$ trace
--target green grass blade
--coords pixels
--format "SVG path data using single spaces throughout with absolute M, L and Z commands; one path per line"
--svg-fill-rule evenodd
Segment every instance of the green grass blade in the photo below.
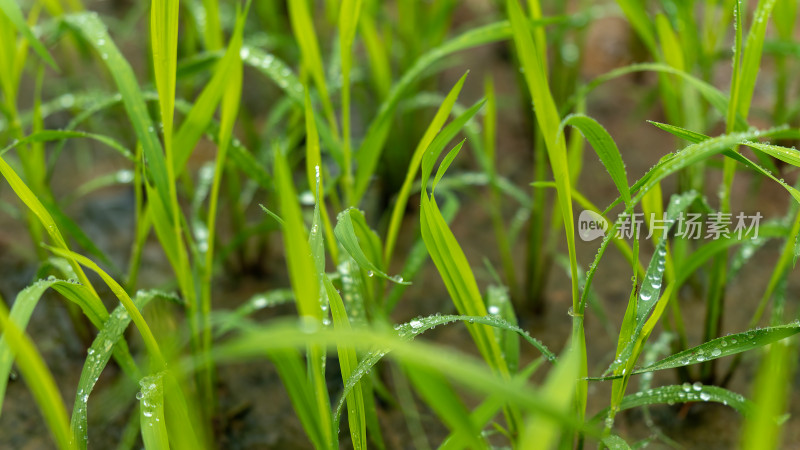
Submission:
M 411 247 L 410 251 L 407 253 L 401 275 L 404 279 L 411 280 L 415 279 L 423 267 L 428 258 L 428 253 L 423 239 L 419 236 Z M 406 289 L 406 285 L 394 284 L 391 289 L 385 301 L 385 308 L 387 312 L 391 312 L 400 301 Z M 458 199 L 454 196 L 447 196 L 441 211 L 444 218 L 447 223 L 451 223 L 457 212 L 459 207 Z
M 391 127 L 393 114 L 406 92 L 431 65 L 448 55 L 458 51 L 506 39 L 510 36 L 510 28 L 508 22 L 498 22 L 468 31 L 423 54 L 393 87 L 387 98 L 381 105 L 374 120 L 370 123 L 369 127 L 356 156 L 356 162 L 359 169 L 355 176 L 354 185 L 354 199 L 353 204 L 358 204 L 368 186 L 370 180 L 374 173 Z
M 314 388 L 308 379 L 300 357 L 296 351 L 288 350 L 278 350 L 269 352 L 269 356 L 275 364 L 285 388 L 292 401 L 292 405 L 300 420 L 308 437 L 317 449 L 331 448 L 329 437 L 330 429 L 321 423 L 316 406 L 316 400 L 314 394 Z
M 761 328 L 717 338 L 705 343 L 670 356 L 644 368 L 638 370 L 634 373 L 642 373 L 684 366 L 728 356 L 758 348 L 764 347 L 787 338 L 800 332 L 800 322 L 792 324 Z
M 579 130 L 590 144 L 595 151 L 608 172 L 620 193 L 625 204 L 629 205 L 631 201 L 630 188 L 629 188 L 625 166 L 618 148 L 612 137 L 608 133 L 597 121 L 588 116 L 580 114 L 567 116 L 561 123 L 561 128 L 567 125 L 573 126 Z
M 5 305 L 0 303 L 0 329 L 13 354 L 16 356 L 17 366 L 26 381 L 56 443 L 62 449 L 77 449 L 70 431 L 66 409 L 52 374 L 47 367 L 42 357 L 29 337 L 10 320 Z
M 319 92 L 325 114 L 334 136 L 338 135 L 338 128 L 325 77 L 324 67 L 321 58 L 317 36 L 314 28 L 308 3 L 304 1 L 288 1 L 288 10 L 293 32 L 301 51 L 303 64 L 310 74 Z
M 309 317 L 318 322 L 322 320 L 322 311 L 320 306 L 319 291 L 320 284 L 309 244 L 295 190 L 291 177 L 291 172 L 285 157 L 280 150 L 276 148 L 275 153 L 275 179 L 278 191 L 281 215 L 283 219 L 284 241 L 290 278 L 295 295 L 298 311 L 301 316 Z
M 93 295 L 91 291 L 80 285 L 53 279 L 55 280 L 40 280 L 18 293 L 8 318 L 20 332 L 24 332 L 35 307 L 43 294 L 49 288 L 58 289 L 63 292 L 67 298 L 79 305 L 84 313 L 96 326 L 101 327 L 107 318 L 108 313 L 99 298 Z M 4 397 L 13 360 L 12 349 L 4 336 L 0 341 L 0 400 Z
M 457 310 L 460 314 L 472 316 L 486 316 L 487 312 L 472 271 L 464 253 L 441 214 L 433 198 L 423 191 L 422 195 L 421 228 L 422 235 L 432 259 L 444 282 L 448 292 Z M 469 325 L 468 329 L 482 355 L 493 368 L 503 371 L 507 371 L 507 366 L 501 355 L 501 351 L 492 331 L 483 326 Z
M 11 23 L 25 38 L 32 46 L 35 52 L 52 68 L 58 72 L 58 67 L 42 43 L 36 38 L 24 17 L 18 2 L 14 0 L 0 0 L 0 8 Z
M 484 105 L 486 101 L 482 100 L 475 104 L 447 125 L 430 143 L 425 150 L 422 158 L 421 171 L 421 191 L 424 193 L 427 188 L 434 165 L 447 144 L 457 135 L 470 119 L 472 119 Z
M 321 324 L 323 319 L 323 309 L 320 288 L 321 286 L 299 206 L 296 193 L 287 161 L 280 148 L 275 148 L 275 178 L 278 192 L 281 214 L 283 218 L 284 243 L 291 284 L 294 292 L 299 315 L 313 324 Z M 312 346 L 309 350 L 309 395 L 313 395 L 316 406 L 313 416 L 315 422 L 321 429 L 322 439 L 319 443 L 327 447 L 336 439 L 332 434 L 331 419 L 324 378 L 324 360 L 322 350 Z M 294 372 L 296 368 L 292 356 L 286 370 Z
M 344 172 L 342 181 L 344 188 L 345 205 L 349 205 L 352 197 L 352 187 L 353 181 L 351 147 L 351 82 L 350 77 L 352 66 L 352 49 L 362 4 L 362 0 L 342 0 L 339 11 L 339 56 L 341 60 L 341 74 L 342 78 L 341 97 L 341 113 L 343 146 Z
M 625 410 L 643 406 L 691 402 L 712 402 L 721 403 L 731 407 L 740 413 L 746 416 L 752 413 L 753 404 L 742 395 L 716 386 L 708 386 L 698 383 L 692 384 L 686 383 L 681 385 L 664 386 L 643 391 L 625 396 L 620 404 L 620 410 Z M 595 415 L 593 421 L 598 421 L 607 415 L 607 409 Z
M 29 143 L 33 143 L 55 141 L 59 141 L 74 138 L 82 138 L 91 139 L 102 143 L 115 150 L 126 159 L 133 161 L 134 157 L 130 151 L 113 138 L 104 135 L 79 131 L 49 130 L 41 130 L 33 133 L 8 145 L 0 150 L 0 156 L 12 149 Z
M 88 355 L 81 372 L 78 388 L 72 411 L 71 430 L 79 446 L 86 449 L 88 441 L 88 418 L 87 414 L 89 397 L 99 377 L 106 366 L 112 354 L 112 351 L 117 345 L 131 321 L 130 316 L 121 304 L 112 313 L 101 329 L 88 351 Z M 138 309 L 142 310 L 149 302 L 158 297 L 178 301 L 173 295 L 157 291 L 139 292 L 133 299 L 134 303 Z
M 756 82 L 760 67 L 764 41 L 769 18 L 777 0 L 760 0 L 754 14 L 753 21 L 746 40 L 740 68 L 740 79 L 738 80 L 736 102 L 737 113 L 747 119 L 755 88 Z
M 482 437 L 480 431 L 473 422 L 468 411 L 461 400 L 447 381 L 442 375 L 432 370 L 410 365 L 405 372 L 412 381 L 416 389 L 434 411 L 447 425 L 452 431 L 455 437 L 466 442 L 469 448 L 476 449 L 488 449 L 489 447 Z
M 325 203 L 323 169 L 318 130 L 315 116 L 310 97 L 307 91 L 304 104 L 305 114 L 306 144 L 306 171 L 309 187 L 317 186 L 314 191 L 316 208 L 321 210 L 321 218 L 325 233 L 328 240 L 328 248 L 334 264 L 338 264 L 338 248 L 329 216 Z
M 490 326 L 502 332 L 515 333 L 524 339 L 549 361 L 554 362 L 556 357 L 542 342 L 532 336 L 526 331 L 500 317 L 492 316 L 433 315 L 426 317 L 414 319 L 406 323 L 397 325 L 394 328 L 401 339 L 406 340 L 412 340 L 423 333 L 438 326 L 458 322 L 465 322 L 469 324 L 478 324 Z M 370 370 L 388 353 L 388 349 L 378 350 L 372 349 L 362 359 L 355 370 L 354 375 L 347 379 L 345 383 L 342 397 L 337 405 L 335 415 L 337 422 L 341 414 L 345 397 Z
M 214 112 L 227 90 L 234 89 L 229 86 L 229 81 L 240 78 L 242 55 L 241 47 L 244 23 L 244 16 L 237 19 L 236 26 L 230 42 L 224 55 L 215 68 L 211 79 L 195 101 L 174 137 L 174 168 L 176 176 L 180 176 L 192 152 L 202 135 L 208 128 L 212 121 Z
M 377 264 L 381 264 L 380 252 L 378 255 L 377 262 L 373 262 L 363 251 L 357 235 L 356 226 L 362 236 L 371 232 L 368 227 L 362 212 L 354 208 L 349 208 L 339 214 L 337 218 L 337 224 L 334 229 L 334 233 L 340 243 L 346 251 L 359 265 L 370 273 L 393 282 L 403 284 L 410 284 L 410 282 L 405 281 L 400 277 L 387 275 Z M 372 253 L 376 253 L 374 249 Z
M 111 39 L 105 25 L 97 15 L 86 13 L 64 16 L 65 23 L 96 50 L 109 70 L 116 84 L 123 101 L 124 106 L 138 139 L 141 143 L 148 166 L 147 171 L 152 178 L 162 202 L 166 205 L 172 205 L 169 197 L 170 185 L 164 153 L 160 144 L 152 121 L 147 111 L 145 101 L 131 66 L 125 59 Z
M 7 181 L 20 199 L 37 217 L 49 235 L 52 240 L 60 249 L 68 251 L 68 247 L 53 218 L 38 198 L 19 177 L 13 169 L 0 156 L 0 173 Z M 73 258 L 67 257 L 80 282 L 85 286 L 97 297 L 93 287 L 80 266 Z
M 155 83 L 159 95 L 160 115 L 163 128 L 164 140 L 168 159 L 170 158 L 174 117 L 175 92 L 177 64 L 177 54 L 179 11 L 179 0 L 151 0 L 150 33 Z
M 73 252 L 51 247 L 47 247 L 55 254 L 68 259 L 73 259 L 82 265 L 88 268 L 99 275 L 111 290 L 125 308 L 140 332 L 148 352 L 153 359 L 156 367 L 161 368 L 166 367 L 166 363 L 162 355 L 157 342 L 149 327 L 138 309 L 126 292 L 117 282 L 98 266 L 94 262 L 83 256 Z
M 137 397 L 141 401 L 140 412 L 140 425 L 142 437 L 145 449 L 150 450 L 162 450 L 169 449 L 169 442 L 165 418 L 163 373 L 146 377 L 140 380 L 141 389 Z
M 796 345 L 788 340 L 770 345 L 762 361 L 757 377 L 754 382 L 754 403 L 753 414 L 745 421 L 741 443 L 743 449 L 777 448 L 781 447 L 781 431 L 785 424 L 779 418 L 787 412 L 787 407 L 790 403 L 792 387 L 792 377 L 796 364 Z
M 384 260 L 387 265 L 391 260 L 405 209 L 415 179 L 425 152 L 443 126 L 455 103 L 466 79 L 467 73 L 465 73 L 453 87 L 439 107 L 434 117 L 419 142 L 412 155 L 403 184 L 397 196 L 391 214 L 384 252 Z
M 540 391 L 545 400 L 567 414 L 573 406 L 575 391 L 574 386 L 575 380 L 579 375 L 581 360 L 583 356 L 581 351 L 570 344 L 558 360 L 558 364 L 552 369 Z M 533 415 L 528 420 L 520 438 L 520 447 L 532 449 L 547 449 L 554 448 L 558 441 L 559 433 L 563 428 L 559 423 L 545 416 Z
M 210 50 L 216 50 L 222 48 L 224 36 L 220 21 L 219 4 L 219 0 L 203 0 L 204 18 L 202 22 L 203 30 L 203 35 L 206 48 Z
M 466 140 L 462 140 L 452 149 L 451 149 L 443 159 L 438 168 L 432 184 L 431 182 L 431 192 L 432 196 L 435 192 L 435 189 L 441 179 L 460 151 L 465 141 Z
M 357 383 L 351 391 L 345 396 L 348 408 L 348 421 L 353 447 L 358 450 L 367 448 L 366 431 L 366 414 L 364 404 L 364 394 L 361 384 Z M 323 280 L 330 304 L 333 323 L 335 329 L 350 329 L 350 322 L 341 297 L 328 278 L 324 276 Z M 355 350 L 352 346 L 343 346 L 338 346 L 339 360 L 343 382 L 347 381 L 353 374 L 358 364 L 358 360 Z

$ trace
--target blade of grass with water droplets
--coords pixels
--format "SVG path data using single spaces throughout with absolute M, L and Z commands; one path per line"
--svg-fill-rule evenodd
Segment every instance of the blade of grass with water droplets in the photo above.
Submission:
M 735 108 L 740 115 L 746 119 L 750 108 L 761 63 L 762 50 L 769 18 L 777 0 L 759 0 L 744 46 L 740 70 L 740 77 L 736 86 L 737 92 Z
M 166 420 L 165 419 L 163 373 L 143 378 L 140 382 L 141 389 L 137 396 L 141 403 L 140 410 L 140 427 L 144 446 L 146 450 L 165 450 L 170 448 L 169 443 Z M 178 440 L 177 436 L 173 439 Z
M 351 391 L 346 395 L 346 401 L 348 408 L 348 419 L 350 432 L 352 440 L 352 444 L 355 449 L 367 449 L 366 430 L 366 414 L 364 404 L 364 394 L 361 383 L 357 383 Z M 341 297 L 327 277 L 323 275 L 323 283 L 329 299 L 334 329 L 351 329 L 347 313 Z M 355 349 L 351 346 L 341 345 L 337 346 L 343 383 L 347 381 L 352 375 L 358 364 L 358 360 Z
M 334 233 L 339 241 L 346 251 L 361 267 L 375 275 L 379 276 L 395 283 L 406 284 L 410 284 L 410 282 L 403 281 L 400 277 L 393 277 L 385 273 L 377 264 L 380 264 L 380 247 L 377 248 L 377 263 L 370 260 L 364 252 L 357 236 L 356 226 L 361 237 L 373 233 L 367 225 L 362 212 L 354 208 L 349 208 L 339 214 L 337 220 L 337 224 L 334 229 Z M 375 247 L 371 245 L 373 259 L 375 259 Z
M 635 374 L 684 366 L 728 356 L 766 346 L 773 343 L 794 335 L 800 332 L 800 322 L 791 324 L 755 329 L 718 338 L 670 356 L 646 367 L 636 370 Z
M 92 261 L 82 255 L 76 253 L 68 250 L 64 250 L 52 247 L 48 247 L 48 249 L 59 256 L 69 259 L 73 259 L 82 265 L 88 268 L 99 275 L 119 300 L 131 316 L 134 323 L 139 330 L 149 354 L 153 359 L 156 367 L 161 368 L 166 367 L 166 363 L 162 355 L 157 342 L 146 322 L 137 308 L 123 288 L 104 271 Z
M 694 402 L 713 402 L 720 403 L 730 406 L 740 413 L 746 416 L 753 411 L 753 403 L 739 394 L 717 386 L 705 386 L 698 383 L 694 384 L 685 383 L 680 385 L 663 386 L 625 396 L 619 406 L 620 410 L 626 410 L 642 406 Z M 608 414 L 608 408 L 594 415 L 592 422 L 598 422 Z
M 283 225 L 284 243 L 291 284 L 295 295 L 298 312 L 302 320 L 307 320 L 315 326 L 322 323 L 323 315 L 320 293 L 321 286 L 305 227 L 288 163 L 281 149 L 276 146 L 274 167 L 281 214 L 284 220 Z M 336 438 L 332 434 L 330 407 L 324 376 L 324 349 L 312 345 L 308 350 L 308 378 L 303 377 L 309 394 L 313 399 L 314 408 L 305 414 L 312 414 L 314 426 L 320 428 L 321 434 L 316 437 L 320 441 L 314 443 L 327 447 Z M 294 356 L 285 355 L 276 359 L 276 364 L 284 364 L 282 376 L 285 385 L 288 377 L 294 376 L 297 369 Z M 294 407 L 298 410 L 307 408 L 305 397 L 298 397 L 296 401 L 304 402 Z M 316 432 L 308 428 L 312 422 L 305 422 L 309 435 Z
M 88 351 L 88 355 L 81 372 L 77 393 L 72 410 L 71 429 L 79 446 L 85 449 L 88 441 L 88 422 L 87 417 L 88 399 L 100 375 L 105 368 L 111 356 L 113 350 L 117 345 L 131 321 L 130 317 L 123 305 L 119 305 L 112 313 L 101 329 Z M 158 291 L 140 291 L 133 299 L 134 304 L 141 310 L 151 301 L 156 298 L 168 299 L 176 302 L 180 300 L 173 295 Z
M 549 362 L 556 362 L 556 356 L 540 341 L 532 336 L 527 332 L 500 317 L 492 316 L 435 315 L 434 315 L 426 317 L 414 319 L 408 322 L 394 327 L 399 337 L 405 340 L 412 340 L 423 333 L 438 326 L 458 322 L 465 322 L 469 324 L 482 324 L 501 330 L 515 333 L 524 339 L 541 353 Z M 335 415 L 337 423 L 344 404 L 344 397 L 375 364 L 388 353 L 388 350 L 380 350 L 372 349 L 360 361 L 354 375 L 346 380 L 342 397 L 337 405 Z
M 574 114 L 564 118 L 560 126 L 562 128 L 568 125 L 578 128 L 595 151 L 608 172 L 620 193 L 625 204 L 629 205 L 631 200 L 630 189 L 628 183 L 626 169 L 617 145 L 607 131 L 595 120 L 588 116 L 581 114 Z M 559 132 L 558 135 L 563 135 L 563 132 Z
M 788 191 L 800 203 L 800 191 L 775 177 L 772 173 L 777 173 L 778 169 L 772 163 L 770 159 L 766 158 L 762 159 L 761 162 L 769 162 L 767 170 L 739 153 L 728 149 L 722 152 L 723 155 L 739 162 L 762 175 L 766 176 L 778 183 Z M 743 140 L 741 144 L 749 146 L 766 154 L 773 156 L 790 164 L 796 165 L 800 164 L 800 154 L 796 150 L 783 147 Z M 705 135 L 671 125 L 650 121 L 653 125 L 678 137 L 693 143 L 697 143 L 705 141 L 712 138 Z

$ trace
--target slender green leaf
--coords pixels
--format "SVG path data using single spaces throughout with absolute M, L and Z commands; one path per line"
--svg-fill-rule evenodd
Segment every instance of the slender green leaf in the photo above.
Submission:
M 576 114 L 565 117 L 561 124 L 561 128 L 567 125 L 573 126 L 579 129 L 595 151 L 608 172 L 620 193 L 626 205 L 630 204 L 631 199 L 625 166 L 618 148 L 612 137 L 608 133 L 597 121 L 588 116 L 580 114 Z
M 337 223 L 334 232 L 339 242 L 353 259 L 363 268 L 367 270 L 372 274 L 376 275 L 396 283 L 405 284 L 410 284 L 410 282 L 405 281 L 399 276 L 390 276 L 378 267 L 380 260 L 377 263 L 370 260 L 363 251 L 356 233 L 354 222 L 361 230 L 368 229 L 363 213 L 357 209 L 353 208 L 349 208 L 339 214 L 337 218 Z
M 25 38 L 32 46 L 35 52 L 49 65 L 54 69 L 58 71 L 58 67 L 42 43 L 36 38 L 24 17 L 18 2 L 14 0 L 0 0 L 0 9 L 14 26 Z

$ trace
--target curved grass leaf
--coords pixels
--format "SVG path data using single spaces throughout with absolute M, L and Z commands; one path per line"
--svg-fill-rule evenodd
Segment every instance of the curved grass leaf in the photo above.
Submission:
M 570 125 L 580 130 L 583 135 L 595 151 L 611 177 L 622 197 L 626 205 L 630 204 L 631 198 L 625 166 L 618 148 L 612 137 L 609 134 L 597 121 L 588 116 L 581 114 L 574 114 L 565 117 L 561 123 L 560 128 Z M 558 135 L 563 135 L 563 132 L 559 132 Z
M 453 87 L 440 103 L 437 111 L 415 149 L 410 161 L 403 184 L 396 198 L 390 219 L 386 240 L 384 254 L 384 261 L 388 264 L 391 260 L 402 219 L 414 180 L 419 169 L 425 152 L 434 140 L 450 113 L 460 93 L 466 78 L 466 72 Z
M 73 406 L 71 422 L 71 430 L 79 446 L 85 449 L 88 443 L 88 430 L 87 417 L 88 399 L 100 375 L 105 368 L 110 358 L 112 351 L 120 340 L 131 321 L 130 317 L 123 305 L 119 305 L 112 313 L 101 329 L 88 351 L 88 355 L 84 364 L 80 377 L 77 394 Z M 179 301 L 174 295 L 156 291 L 140 291 L 133 299 L 134 304 L 141 310 L 151 301 L 156 298 L 161 298 Z
M 169 449 L 169 441 L 165 418 L 163 373 L 159 373 L 144 378 L 139 382 L 141 389 L 137 395 L 141 403 L 140 410 L 140 427 L 145 450 L 165 450 Z M 180 439 L 176 435 L 173 439 Z
M 132 153 L 117 141 L 107 136 L 103 135 L 78 131 L 56 130 L 41 130 L 33 133 L 20 140 L 15 141 L 1 150 L 0 151 L 0 157 L 8 151 L 18 146 L 30 143 L 37 142 L 59 141 L 74 138 L 85 138 L 95 140 L 104 144 L 115 150 L 125 158 L 132 161 L 135 159 Z
M 101 328 L 108 317 L 108 313 L 101 301 L 82 285 L 53 278 L 52 280 L 40 280 L 18 293 L 8 317 L 9 321 L 22 333 L 26 328 L 35 307 L 47 289 L 52 288 L 62 293 L 67 299 L 76 303 L 96 327 Z M 0 341 L 0 399 L 4 398 L 7 383 L 13 360 L 11 345 L 4 336 Z
M 49 65 L 58 72 L 58 67 L 42 43 L 36 38 L 24 17 L 18 2 L 14 0 L 0 0 L 0 8 L 11 23 L 25 38 L 32 46 L 35 52 Z
M 391 127 L 391 118 L 408 88 L 434 63 L 444 57 L 455 52 L 481 45 L 506 39 L 510 36 L 510 28 L 509 23 L 504 21 L 491 24 L 468 31 L 423 54 L 393 87 L 388 96 L 381 105 L 375 118 L 371 123 L 356 155 L 358 170 L 355 176 L 354 185 L 354 204 L 357 204 L 362 197 L 375 170 Z
M 124 289 L 111 277 L 96 264 L 84 256 L 68 250 L 63 250 L 52 247 L 48 247 L 49 250 L 58 255 L 65 258 L 74 260 L 98 274 L 108 286 L 128 312 L 137 328 L 141 334 L 148 352 L 153 359 L 156 367 L 161 368 L 166 367 L 166 363 L 163 357 L 158 344 L 150 328 L 137 308 Z
M 426 317 L 414 319 L 408 322 L 394 327 L 399 337 L 404 340 L 412 340 L 423 333 L 438 326 L 458 322 L 465 322 L 469 324 L 480 324 L 490 326 L 500 330 L 516 333 L 539 351 L 548 361 L 555 362 L 557 357 L 540 341 L 532 336 L 526 331 L 497 316 L 471 316 L 449 315 L 435 315 Z M 355 370 L 354 375 L 347 379 L 344 386 L 342 395 L 337 405 L 335 413 L 335 420 L 338 424 L 346 396 L 371 369 L 382 358 L 390 351 L 370 349 L 369 353 L 364 356 Z
M 685 383 L 680 385 L 663 386 L 625 396 L 619 406 L 620 410 L 625 410 L 643 406 L 695 402 L 715 402 L 730 406 L 743 415 L 747 416 L 753 412 L 753 403 L 741 395 L 721 387 L 702 385 L 698 383 L 693 384 Z M 594 415 L 592 422 L 597 422 L 608 414 L 608 408 Z
M 794 335 L 800 332 L 800 323 L 796 322 L 791 324 L 756 329 L 717 338 L 705 343 L 670 356 L 646 367 L 637 370 L 634 374 L 685 366 L 732 355 L 768 345 Z
M 599 430 L 593 426 L 585 424 L 570 414 L 565 414 L 540 396 L 538 391 L 528 384 L 510 383 L 506 378 L 487 368 L 484 363 L 459 351 L 442 352 L 440 347 L 420 341 L 409 342 L 398 337 L 396 333 L 366 329 L 334 330 L 293 323 L 287 324 L 275 324 L 245 333 L 218 346 L 213 351 L 214 359 L 220 363 L 239 361 L 262 356 L 265 352 L 271 352 L 280 349 L 303 348 L 310 345 L 320 345 L 331 346 L 345 344 L 354 346 L 357 351 L 369 351 L 379 347 L 390 351 L 394 359 L 402 363 L 411 362 L 418 366 L 436 370 L 462 385 L 477 392 L 498 396 L 502 401 L 532 412 L 537 412 L 565 426 L 584 431 L 589 436 L 599 436 Z
M 800 191 L 789 185 L 784 181 L 775 177 L 773 173 L 778 171 L 768 158 L 766 161 L 772 166 L 767 170 L 742 155 L 729 149 L 727 149 L 722 152 L 724 156 L 735 160 L 778 183 L 788 191 L 800 203 Z M 800 153 L 793 149 L 773 145 L 765 144 L 745 140 L 740 143 L 745 145 L 793 165 L 800 165 Z M 678 137 L 693 143 L 697 143 L 709 140 L 708 136 L 678 127 L 672 125 L 649 121 L 653 125 Z M 791 132 L 794 130 L 785 130 Z
M 338 240 L 350 256 L 363 268 L 373 274 L 399 284 L 410 284 L 410 282 L 405 281 L 399 276 L 390 276 L 383 271 L 366 256 L 358 240 L 356 227 L 358 227 L 358 234 L 364 236 L 372 232 L 367 225 L 362 212 L 355 208 L 349 208 L 339 214 L 337 218 L 337 224 L 334 229 L 334 233 Z
M 615 69 L 597 77 L 590 82 L 578 89 L 576 93 L 565 102 L 562 110 L 570 111 L 579 100 L 583 100 L 588 94 L 599 86 L 613 79 L 636 72 L 651 71 L 676 75 L 695 88 L 718 113 L 724 116 L 728 110 L 728 98 L 714 86 L 686 72 L 662 63 L 639 63 Z M 736 118 L 737 128 L 747 129 L 747 122 L 738 114 Z

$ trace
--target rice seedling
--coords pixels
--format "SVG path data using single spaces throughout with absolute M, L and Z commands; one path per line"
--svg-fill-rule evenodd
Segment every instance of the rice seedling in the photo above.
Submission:
M 238 448 L 259 442 L 274 448 L 640 448 L 652 443 L 701 448 L 713 445 L 776 449 L 796 445 L 795 373 L 798 324 L 796 263 L 800 255 L 800 192 L 796 89 L 790 75 L 797 62 L 794 0 L 720 1 L 497 2 L 152 0 L 133 7 L 104 7 L 100 1 L 0 2 L 0 207 L 3 278 L 0 311 L 0 447 L 32 445 L 36 430 L 49 430 L 48 447 Z M 630 60 L 589 77 L 595 32 L 605 33 L 611 20 L 630 32 Z M 666 427 L 664 418 L 678 424 L 697 419 L 701 431 L 725 424 L 727 433 L 699 439 L 685 425 Z M 103 220 L 86 212 L 113 194 L 123 196 L 124 213 L 101 205 Z M 607 107 L 609 100 L 636 103 L 637 108 Z M 68 315 L 43 327 L 44 313 Z M 109 244 L 114 231 L 124 232 L 122 246 Z M 39 420 L 15 426 L 35 409 Z M 15 264 L 30 268 L 13 277 Z M 701 216 L 705 228 L 689 228 Z

